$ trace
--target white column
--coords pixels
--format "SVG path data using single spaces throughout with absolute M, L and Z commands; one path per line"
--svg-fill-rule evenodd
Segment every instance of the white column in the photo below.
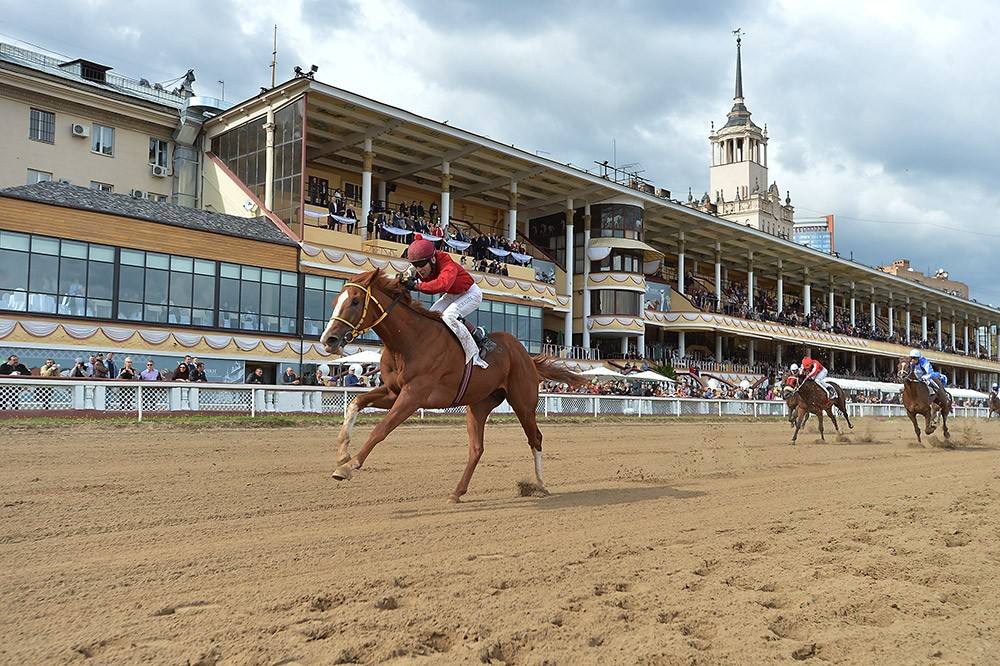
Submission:
M 588 284 L 590 269 L 590 262 L 589 257 L 585 254 L 584 258 L 583 279 L 583 299 L 582 308 L 583 312 L 582 331 L 582 345 L 585 349 L 590 347 L 590 336 L 588 324 L 591 313 L 591 299 Z M 584 252 L 586 253 L 589 246 L 591 234 L 591 226 L 590 203 L 585 204 L 584 227 Z M 641 308 L 640 312 L 644 314 L 644 310 Z
M 372 151 L 372 139 L 365 139 L 362 172 L 362 192 L 361 213 L 359 216 L 358 225 L 360 229 L 362 238 L 367 238 L 367 221 L 371 210 L 372 188 L 372 175 L 374 154 Z
M 980 348 L 981 350 L 980 341 L 980 329 L 979 320 L 977 319 L 974 331 L 975 331 L 975 353 L 977 357 L 980 355 Z
M 747 296 L 748 306 L 751 311 L 754 307 L 754 272 L 753 253 L 751 250 L 748 254 L 747 291 Z
M 906 329 L 905 340 L 907 344 L 911 344 L 911 328 L 912 322 L 910 304 L 909 298 L 907 298 L 906 311 L 905 309 Z
M 953 310 L 951 321 L 951 346 L 953 350 L 957 349 L 957 336 L 955 314 Z
M 966 320 L 965 326 L 963 327 L 964 333 L 963 331 L 964 345 L 964 352 L 967 356 L 969 352 L 969 330 L 968 321 Z
M 776 344 L 776 364 L 780 367 L 783 362 L 783 344 L 779 340 Z
M 857 355 L 852 352 L 850 356 L 850 369 L 852 373 L 857 373 Z
M 716 349 L 716 361 L 720 363 L 722 362 L 723 348 L 723 342 L 722 335 L 717 332 L 716 335 L 715 345 Z
M 685 294 L 685 287 L 684 283 L 685 271 L 685 245 L 684 232 L 680 232 L 679 235 L 678 249 L 677 288 L 678 293 Z
M 450 172 L 450 163 L 445 161 L 442 165 L 441 190 L 441 201 L 440 205 L 441 211 L 441 225 L 442 229 L 447 230 L 450 221 L 451 213 L 450 186 L 451 179 Z M 569 306 L 572 307 L 572 302 Z
M 835 316 L 834 318 L 835 308 L 835 299 L 834 286 L 831 281 L 828 297 L 828 322 L 832 329 L 835 322 Z
M 510 186 L 510 192 L 508 212 L 507 238 L 512 241 L 516 241 L 517 223 L 517 202 L 518 198 L 517 187 L 517 182 L 511 179 Z
M 721 251 L 721 244 L 717 242 L 715 249 L 715 295 L 718 303 L 721 304 L 722 290 Z
M 784 296 L 783 273 L 782 261 L 779 259 L 777 279 L 777 307 L 779 312 L 782 312 L 784 308 Z
M 566 346 L 573 346 L 573 305 L 574 257 L 574 227 L 573 220 L 574 216 L 573 199 L 567 199 L 566 204 L 566 258 L 565 267 L 566 283 L 565 288 L 569 299 L 568 308 L 564 320 L 564 337 Z
M 870 325 L 874 331 L 876 327 L 876 320 L 877 312 L 875 300 L 875 290 L 873 286 L 870 293 L 871 297 L 870 310 Z
M 851 285 L 850 306 L 850 324 L 852 328 L 856 326 L 856 302 L 855 289 L 855 285 L 852 281 Z
M 895 330 L 894 317 L 894 306 L 891 300 L 888 308 L 889 326 L 889 333 L 890 339 L 894 334 Z
M 678 333 L 678 356 L 682 357 L 686 356 L 686 334 L 683 330 Z
M 265 172 L 264 195 L 264 207 L 270 212 L 273 208 L 274 178 L 274 134 L 275 126 L 273 109 L 269 107 L 267 111 L 266 122 L 264 126 L 265 130 Z
M 808 268 L 804 272 L 803 300 L 804 314 L 807 316 L 811 314 L 811 288 Z
M 752 337 L 748 342 L 748 358 L 751 365 L 755 363 L 755 341 Z
M 829 366 L 829 371 L 834 373 L 836 362 L 836 354 L 835 350 L 830 349 Z
M 928 336 L 928 323 L 926 309 L 923 309 L 921 317 L 921 338 L 920 342 L 926 341 Z
M 628 341 L 629 339 L 627 335 L 621 338 L 621 352 L 623 359 L 628 353 Z
M 871 360 L 871 373 L 873 377 L 877 378 L 877 357 L 873 356 Z
M 938 312 L 937 323 L 937 348 L 940 349 L 943 345 L 943 323 L 940 308 Z

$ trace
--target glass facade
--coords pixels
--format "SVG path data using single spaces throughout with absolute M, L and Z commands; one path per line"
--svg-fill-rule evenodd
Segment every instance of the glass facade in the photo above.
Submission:
M 22 312 L 103 318 L 111 318 L 114 283 L 115 250 L 111 247 L 80 242 L 2 231 L 0 235 L 0 309 Z
M 591 316 L 606 315 L 618 315 L 637 316 L 640 311 L 641 294 L 638 292 L 622 290 L 612 290 L 591 290 Z
M 304 99 L 300 98 L 275 111 L 273 187 L 274 191 L 273 212 L 290 225 L 297 225 L 299 221 L 303 174 L 302 169 L 304 127 L 303 123 Z M 266 135 L 264 127 L 267 118 L 261 117 L 249 121 L 212 139 L 212 150 L 240 180 L 249 189 L 260 199 L 264 200 Z
M 608 257 L 600 261 L 591 261 L 591 272 L 621 272 L 643 274 L 643 252 L 639 250 L 632 250 L 617 248 L 613 248 Z
M 299 334 L 300 320 L 303 337 L 314 340 L 320 335 L 332 313 L 332 304 L 346 282 L 340 278 L 300 274 L 293 272 L 19 233 L 0 230 L 0 310 L 107 320 L 289 335 Z M 541 352 L 543 308 L 522 304 L 484 301 L 468 321 L 492 331 L 506 331 L 516 336 L 532 354 Z M 429 307 L 437 298 L 417 293 L 420 302 Z M 370 330 L 360 340 L 377 343 L 379 337 Z
M 635 205 L 621 204 L 596 204 L 591 207 L 591 238 L 605 237 L 627 238 L 637 240 L 642 240 L 643 226 L 643 208 Z

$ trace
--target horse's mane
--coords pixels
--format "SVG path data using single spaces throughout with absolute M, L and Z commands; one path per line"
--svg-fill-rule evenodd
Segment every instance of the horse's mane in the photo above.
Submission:
M 359 275 L 354 282 L 360 285 L 379 290 L 417 314 L 433 320 L 440 320 L 442 315 L 438 312 L 433 312 L 424 307 L 419 301 L 412 298 L 409 290 L 404 287 L 398 279 L 389 277 L 379 268 Z M 388 308 L 389 304 L 383 303 L 384 307 Z

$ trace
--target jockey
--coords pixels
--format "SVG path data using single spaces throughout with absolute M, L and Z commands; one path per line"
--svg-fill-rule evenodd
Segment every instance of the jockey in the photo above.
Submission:
M 937 396 L 942 404 L 947 401 L 947 396 L 942 394 L 947 383 L 947 377 L 939 372 L 935 371 L 930 361 L 917 349 L 912 349 L 909 354 L 910 365 L 916 377 L 926 383 L 930 390 L 932 396 Z M 933 382 L 937 379 L 938 383 Z
M 807 356 L 802 359 L 800 374 L 804 375 L 803 381 L 813 379 L 829 395 L 833 395 L 832 387 L 825 381 L 828 374 L 827 370 L 819 361 Z
M 792 364 L 790 368 L 791 375 L 786 378 L 785 383 L 786 386 L 794 389 L 798 386 L 799 380 L 798 381 L 799 366 L 796 364 Z
M 422 293 L 443 295 L 429 308 L 434 312 L 440 312 L 442 320 L 457 337 L 465 353 L 465 360 L 483 368 L 489 367 L 486 361 L 480 357 L 478 345 L 461 318 L 476 311 L 483 299 L 482 291 L 474 282 L 472 276 L 445 252 L 436 250 L 432 242 L 417 234 L 415 239 L 409 246 L 406 255 L 415 272 L 415 276 L 410 278 L 408 287 L 414 287 Z M 485 331 L 477 328 L 477 333 L 485 340 Z
M 1000 397 L 1000 384 L 994 384 L 992 387 L 991 391 L 993 395 L 998 397 L 999 399 Z

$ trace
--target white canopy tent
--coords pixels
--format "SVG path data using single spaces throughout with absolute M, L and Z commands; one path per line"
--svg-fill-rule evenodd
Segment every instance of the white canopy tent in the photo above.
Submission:
M 829 381 L 833 381 L 845 389 L 859 391 L 878 391 L 884 393 L 900 393 L 903 385 L 895 383 L 881 382 L 843 378 L 844 379 L 831 377 Z M 959 388 L 948 387 L 948 391 L 954 398 L 987 399 L 989 395 L 976 391 Z
M 356 364 L 367 365 L 381 362 L 381 352 L 365 350 L 327 362 L 330 365 L 347 365 Z
M 650 370 L 647 370 L 642 372 L 627 375 L 626 378 L 648 381 L 655 381 L 671 383 L 676 383 L 675 380 Z
M 580 373 L 581 375 L 593 377 L 625 377 L 625 375 L 613 370 L 611 370 L 603 366 L 596 366 Z

